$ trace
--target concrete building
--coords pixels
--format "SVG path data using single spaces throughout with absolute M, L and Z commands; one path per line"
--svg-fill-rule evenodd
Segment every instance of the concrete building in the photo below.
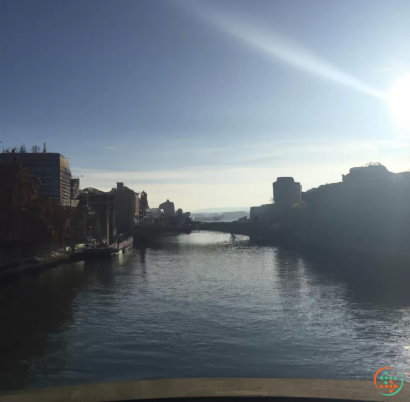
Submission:
M 79 207 L 88 207 L 87 212 L 87 225 L 88 231 L 87 236 L 95 239 L 99 241 L 106 239 L 108 244 L 111 244 L 113 237 L 116 233 L 115 216 L 116 216 L 115 209 L 115 203 L 114 196 L 111 192 L 105 193 L 99 190 L 92 188 L 86 188 L 79 195 L 80 200 Z
M 351 168 L 347 174 L 342 176 L 342 182 L 334 183 L 320 186 L 303 193 L 303 201 L 307 204 L 309 208 L 321 208 L 336 205 L 342 209 L 342 205 L 353 209 L 363 205 L 369 208 L 375 203 L 387 205 L 395 205 L 407 204 L 410 197 L 410 172 L 392 173 L 384 166 L 379 163 L 370 163 L 363 166 Z
M 19 152 L 4 152 L 0 154 L 0 162 L 13 163 L 21 164 L 30 172 L 40 179 L 41 185 L 41 192 L 42 196 L 52 198 L 61 205 L 70 205 L 71 172 L 68 160 L 62 155 L 58 153 L 42 153 L 34 152 L 28 154 L 22 146 Z
M 70 196 L 71 200 L 76 200 L 77 196 L 78 197 L 80 189 L 80 179 L 78 178 L 72 178 L 70 182 Z
M 140 213 L 140 202 L 139 193 L 135 193 L 135 217 L 139 217 Z
M 266 204 L 264 205 L 251 207 L 250 210 L 250 215 L 249 219 L 252 221 L 261 216 L 270 212 L 274 210 L 275 206 L 274 204 Z
M 175 208 L 174 203 L 167 200 L 167 201 L 161 204 L 160 203 L 159 209 L 162 209 L 164 212 L 164 217 L 175 217 Z
M 301 202 L 301 184 L 294 181 L 293 177 L 278 177 L 276 182 L 273 183 L 273 189 L 274 201 L 276 205 L 285 206 L 291 206 L 295 204 Z
M 115 218 L 117 233 L 122 234 L 128 236 L 132 236 L 134 231 L 134 219 L 136 212 L 136 193 L 132 190 L 125 186 L 122 182 L 117 182 L 117 188 L 112 191 L 114 195 L 115 203 Z

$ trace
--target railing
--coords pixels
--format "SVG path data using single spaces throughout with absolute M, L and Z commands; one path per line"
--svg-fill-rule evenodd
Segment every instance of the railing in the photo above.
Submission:
M 161 399 L 178 398 L 190 402 L 197 398 L 216 398 L 228 397 L 230 402 L 239 401 L 243 402 L 260 397 L 264 397 L 264 401 L 288 402 L 319 401 L 323 402 L 344 400 L 351 401 L 386 401 L 386 397 L 380 394 L 373 381 L 349 380 L 286 379 L 219 378 L 215 379 L 203 378 L 205 379 L 179 379 L 145 380 L 61 387 L 5 394 L 0 395 L 1 402 L 69 402 L 76 401 L 89 402 Z M 393 397 L 391 401 L 400 402 L 410 401 L 410 385 L 406 382 L 400 392 Z

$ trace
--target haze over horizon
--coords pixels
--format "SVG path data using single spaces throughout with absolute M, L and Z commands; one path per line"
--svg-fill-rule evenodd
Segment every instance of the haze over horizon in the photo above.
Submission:
M 151 208 L 170 198 L 177 207 L 192 211 L 231 205 L 259 205 L 268 203 L 272 193 L 272 183 L 278 176 L 292 176 L 302 184 L 302 190 L 337 181 L 353 167 L 372 161 L 382 162 L 393 173 L 410 169 L 410 52 L 407 42 L 410 32 L 410 3 L 403 0 L 384 1 L 374 0 L 331 2 L 324 0 L 301 1 L 181 0 L 150 2 L 135 0 L 109 1 L 3 0 L 0 7 L 0 124 L 2 147 L 42 145 L 46 141 L 48 152 L 60 152 L 68 158 L 74 175 L 82 175 L 81 186 L 109 190 L 119 181 L 138 192 L 147 191 Z

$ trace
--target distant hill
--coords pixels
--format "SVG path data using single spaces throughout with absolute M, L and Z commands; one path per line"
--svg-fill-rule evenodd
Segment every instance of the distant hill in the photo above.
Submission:
M 199 213 L 215 213 L 232 212 L 243 211 L 249 213 L 250 213 L 250 209 L 251 207 L 247 206 L 249 207 L 230 207 L 212 208 L 196 210 L 191 212 L 192 214 Z

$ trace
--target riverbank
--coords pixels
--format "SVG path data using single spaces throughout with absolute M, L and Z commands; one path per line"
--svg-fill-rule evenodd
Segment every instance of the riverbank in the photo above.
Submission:
M 122 241 L 118 246 L 118 248 L 106 248 L 84 249 L 85 244 L 76 244 L 76 251 L 73 253 L 70 248 L 52 252 L 42 256 L 34 256 L 30 258 L 22 259 L 0 266 L 0 283 L 9 280 L 21 277 L 26 274 L 32 274 L 41 272 L 62 265 L 76 262 L 85 261 L 91 259 L 106 258 L 115 253 L 120 252 L 125 252 L 125 250 L 133 245 L 133 238 L 129 237 L 128 239 Z
M 347 254 L 369 256 L 388 256 L 404 258 L 410 258 L 410 250 L 403 241 L 394 241 L 387 236 L 383 239 L 378 238 L 373 241 L 364 235 L 360 237 L 353 230 L 350 235 L 342 232 L 342 236 L 336 227 L 334 230 L 327 229 L 317 230 L 316 226 L 300 225 L 296 227 L 292 225 L 287 226 L 282 223 L 267 224 L 260 222 L 235 222 L 224 222 L 202 223 L 197 227 L 201 231 L 208 231 L 248 236 L 251 242 L 255 244 L 261 244 L 303 250 L 310 250 L 318 253 L 341 254 Z
M 30 259 L 27 259 L 17 262 L 0 266 L 0 283 L 5 282 L 9 280 L 15 279 L 27 274 L 32 274 L 37 273 L 62 265 L 72 262 L 70 258 L 70 254 L 67 252 L 61 252 L 56 255 L 52 255 L 41 260 L 35 257 Z
M 348 244 L 329 241 L 329 239 L 318 239 L 314 237 L 309 238 L 294 236 L 285 236 L 279 232 L 277 228 L 274 229 L 253 224 L 238 224 L 234 222 L 229 223 L 224 222 L 222 223 L 211 223 L 201 224 L 199 231 L 217 232 L 244 235 L 249 237 L 249 243 L 255 245 L 278 246 L 284 249 L 302 252 L 306 252 L 312 255 L 325 255 L 359 257 L 378 257 L 384 260 L 401 261 L 410 259 L 410 249 L 401 249 L 365 246 L 353 243 Z M 36 274 L 63 265 L 73 263 L 72 253 L 65 251 L 51 253 L 40 259 L 36 257 L 28 258 L 0 266 L 0 283 L 16 279 L 28 274 Z M 74 262 L 85 261 L 87 257 L 83 256 L 83 258 L 77 258 Z

